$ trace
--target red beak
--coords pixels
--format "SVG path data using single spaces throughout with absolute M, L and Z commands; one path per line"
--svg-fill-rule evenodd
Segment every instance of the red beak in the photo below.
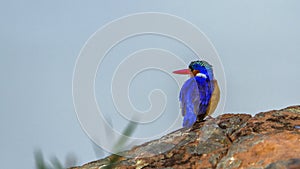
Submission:
M 191 73 L 190 69 L 181 69 L 183 70 L 178 70 L 172 72 L 175 74 L 190 74 Z

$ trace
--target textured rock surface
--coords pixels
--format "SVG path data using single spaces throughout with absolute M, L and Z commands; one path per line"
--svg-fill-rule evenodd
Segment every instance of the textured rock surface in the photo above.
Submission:
M 300 106 L 293 106 L 285 109 L 259 113 L 253 117 L 246 114 L 225 114 L 213 119 L 209 119 L 204 122 L 197 123 L 190 129 L 181 129 L 167 135 L 158 140 L 152 141 L 136 147 L 129 151 L 122 153 L 135 158 L 129 158 L 112 156 L 86 164 L 80 167 L 73 167 L 79 169 L 98 169 L 107 167 L 113 161 L 115 161 L 112 167 L 121 169 L 126 168 L 144 169 L 151 168 L 200 168 L 212 168 L 225 169 L 246 168 L 257 169 L 261 168 L 274 169 L 281 168 L 300 169 Z M 168 151 L 161 153 L 159 152 L 168 149 Z

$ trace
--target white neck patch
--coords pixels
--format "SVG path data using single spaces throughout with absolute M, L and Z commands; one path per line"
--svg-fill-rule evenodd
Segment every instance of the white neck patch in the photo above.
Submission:
M 201 73 L 197 73 L 196 76 L 201 77 L 206 79 L 207 77 L 205 74 Z

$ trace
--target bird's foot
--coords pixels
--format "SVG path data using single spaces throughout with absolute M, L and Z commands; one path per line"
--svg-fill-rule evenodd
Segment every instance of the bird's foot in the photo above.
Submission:
M 205 119 L 206 120 L 212 120 L 216 118 L 211 117 L 213 116 L 208 115 Z

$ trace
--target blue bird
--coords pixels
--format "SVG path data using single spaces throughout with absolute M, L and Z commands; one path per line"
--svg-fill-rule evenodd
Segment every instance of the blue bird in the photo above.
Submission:
M 220 92 L 218 84 L 214 77 L 213 72 L 212 66 L 207 62 L 202 60 L 203 61 L 194 61 L 189 64 L 189 69 L 184 69 L 175 71 L 172 73 L 179 74 L 189 74 L 190 78 L 184 83 L 180 91 L 179 100 L 180 102 L 181 112 L 184 117 L 183 122 L 183 127 L 189 128 L 193 126 L 193 125 L 197 120 L 201 121 L 207 116 L 213 113 L 216 108 L 220 98 Z

